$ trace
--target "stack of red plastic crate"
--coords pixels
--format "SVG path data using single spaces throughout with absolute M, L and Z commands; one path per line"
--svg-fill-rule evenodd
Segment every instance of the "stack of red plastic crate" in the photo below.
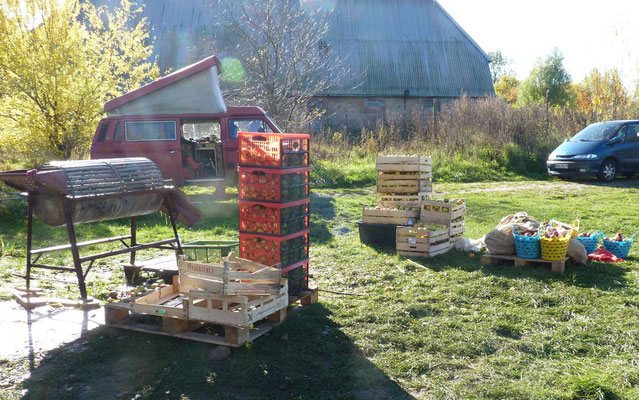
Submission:
M 310 212 L 309 183 L 309 134 L 253 133 L 239 132 L 239 193 L 240 257 L 267 265 L 281 263 L 283 274 L 289 281 L 289 294 L 294 294 L 308 287 L 308 269 Z

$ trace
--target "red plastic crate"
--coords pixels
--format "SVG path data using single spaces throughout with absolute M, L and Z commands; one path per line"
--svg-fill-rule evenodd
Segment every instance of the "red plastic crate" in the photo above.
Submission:
M 309 246 L 309 229 L 286 236 L 280 237 L 243 233 L 239 233 L 240 251 L 240 257 L 245 258 L 266 265 L 272 265 L 280 263 L 283 270 L 292 265 L 308 258 Z
M 309 269 L 308 259 L 283 270 L 283 277 L 289 280 L 288 281 L 289 295 L 293 295 L 303 290 L 308 289 Z
M 280 168 L 288 168 L 309 165 L 309 145 L 310 135 L 306 134 L 270 133 L 262 133 L 238 132 L 239 146 L 239 166 L 250 166 Z
M 257 168 L 239 167 L 239 198 L 242 200 L 247 200 L 273 202 L 288 202 L 309 197 L 309 175 L 310 167 L 305 167 L 293 169 L 284 169 L 280 170 L 274 169 Z
M 249 233 L 275 235 L 283 236 L 309 228 L 310 217 L 309 212 L 310 199 L 303 199 L 296 201 L 282 204 L 240 200 L 239 203 L 239 224 L 240 232 Z

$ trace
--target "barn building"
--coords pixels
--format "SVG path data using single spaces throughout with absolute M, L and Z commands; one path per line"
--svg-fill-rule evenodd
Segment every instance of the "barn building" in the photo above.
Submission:
M 346 126 L 354 129 L 374 125 L 379 119 L 415 114 L 432 116 L 441 105 L 464 94 L 472 98 L 493 96 L 494 89 L 489 68 L 490 58 L 436 0 L 323 0 L 331 3 L 330 29 L 322 45 L 330 47 L 342 61 L 352 79 L 343 79 L 344 84 L 334 85 L 324 93 L 318 93 L 313 106 L 326 110 L 326 119 L 319 124 L 327 123 L 338 128 Z M 211 0 L 154 0 L 145 2 L 143 14 L 151 26 L 155 38 L 154 49 L 161 70 L 177 69 L 210 55 L 215 46 L 210 42 L 230 40 L 221 29 L 220 15 L 211 11 Z M 94 4 L 109 4 L 113 0 L 92 0 Z M 215 53 L 220 59 L 233 54 Z

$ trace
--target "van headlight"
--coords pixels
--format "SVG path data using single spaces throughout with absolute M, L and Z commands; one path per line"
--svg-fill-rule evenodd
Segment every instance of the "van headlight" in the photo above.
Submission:
M 580 155 L 576 155 L 572 158 L 575 159 L 594 159 L 598 157 L 597 154 L 582 154 Z

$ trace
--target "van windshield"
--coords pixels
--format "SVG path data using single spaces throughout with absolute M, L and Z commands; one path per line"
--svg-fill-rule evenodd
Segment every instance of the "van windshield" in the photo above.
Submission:
M 620 124 L 619 123 L 602 122 L 589 125 L 569 140 L 571 141 L 600 141 L 606 139 L 612 138 Z

